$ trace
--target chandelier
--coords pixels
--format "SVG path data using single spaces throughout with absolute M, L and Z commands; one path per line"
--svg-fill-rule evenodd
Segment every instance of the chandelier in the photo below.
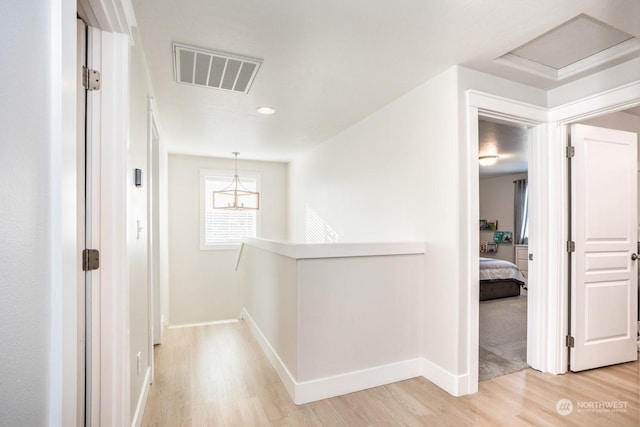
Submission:
M 216 209 L 243 210 L 259 210 L 260 206 L 260 194 L 257 192 L 251 191 L 247 189 L 242 185 L 238 176 L 237 159 L 240 152 L 234 152 L 232 153 L 235 157 L 235 171 L 233 179 L 230 185 L 226 188 L 222 190 L 213 192 L 213 208 Z

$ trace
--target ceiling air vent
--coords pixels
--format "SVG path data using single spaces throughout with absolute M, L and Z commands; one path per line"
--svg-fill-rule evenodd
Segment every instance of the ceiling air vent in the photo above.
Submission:
M 263 60 L 244 57 L 182 45 L 173 43 L 174 55 L 174 66 L 176 81 L 180 83 L 226 90 L 235 92 L 248 93 L 252 83 Z

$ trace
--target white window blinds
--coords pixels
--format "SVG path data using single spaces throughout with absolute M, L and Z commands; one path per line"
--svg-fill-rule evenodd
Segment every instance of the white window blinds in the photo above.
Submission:
M 203 189 L 202 199 L 203 209 L 202 222 L 202 233 L 201 242 L 203 246 L 240 243 L 243 237 L 255 237 L 257 233 L 257 210 L 239 210 L 213 209 L 213 191 L 219 191 L 227 188 L 231 185 L 233 177 L 229 175 L 218 174 L 202 176 L 201 188 Z M 242 176 L 241 181 L 243 187 L 250 191 L 258 191 L 258 178 Z

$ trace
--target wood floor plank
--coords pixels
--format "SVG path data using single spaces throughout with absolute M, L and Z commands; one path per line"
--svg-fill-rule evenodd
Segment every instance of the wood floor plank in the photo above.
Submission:
M 303 405 L 295 405 L 244 323 L 237 323 L 165 330 L 162 345 L 154 348 L 155 378 L 150 390 L 142 425 L 155 427 L 198 426 L 305 426 L 309 427 L 407 426 L 640 426 L 640 366 L 638 361 L 574 374 L 550 375 L 528 369 L 479 383 L 479 392 L 473 395 L 456 398 L 421 377 Z M 574 411 L 564 417 L 555 406 L 560 399 L 570 399 Z M 624 406 L 615 410 L 607 408 L 606 404 Z

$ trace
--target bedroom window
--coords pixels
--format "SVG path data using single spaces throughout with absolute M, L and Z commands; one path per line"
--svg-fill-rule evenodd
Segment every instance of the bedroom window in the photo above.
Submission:
M 233 171 L 200 170 L 200 191 L 201 209 L 200 221 L 201 225 L 200 242 L 200 250 L 235 249 L 244 237 L 256 237 L 259 230 L 259 211 L 253 210 L 237 210 L 213 209 L 212 193 L 229 187 L 233 179 Z M 259 191 L 260 175 L 242 172 L 242 184 L 248 191 Z
M 515 189 L 514 196 L 514 215 L 515 237 L 514 235 L 515 244 L 528 244 L 528 184 L 527 179 L 514 180 Z

